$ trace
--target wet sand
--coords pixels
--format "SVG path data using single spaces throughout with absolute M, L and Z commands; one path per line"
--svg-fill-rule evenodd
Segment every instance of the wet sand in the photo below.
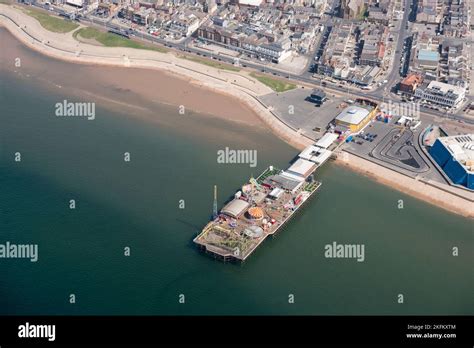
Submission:
M 124 107 L 131 110 L 130 115 L 141 117 L 146 114 L 148 119 L 155 121 L 161 121 L 158 116 L 153 114 L 154 104 L 166 104 L 176 107 L 176 112 L 179 116 L 180 106 L 184 107 L 185 115 L 205 114 L 228 121 L 246 124 L 251 128 L 271 130 L 294 147 L 300 150 L 306 145 L 271 116 L 267 117 L 260 104 L 254 101 L 251 108 L 248 102 L 226 93 L 218 93 L 216 89 L 197 81 L 179 74 L 148 69 L 115 67 L 77 64 L 49 58 L 26 47 L 3 29 L 0 29 L 2 47 L 9 47 L 0 55 L 1 68 L 23 76 L 33 77 L 47 82 L 50 88 L 61 88 L 70 89 L 80 95 L 86 96 L 86 101 L 98 101 L 123 111 Z M 351 169 L 365 174 L 385 184 L 423 200 L 464 216 L 472 217 L 472 203 L 467 200 L 459 201 L 457 197 L 444 191 L 412 179 L 402 178 L 400 174 L 390 171 L 368 161 L 354 160 L 347 164 Z M 22 57 L 22 68 L 15 68 L 13 64 L 16 57 Z M 213 136 L 212 129 L 207 129 L 205 136 Z M 68 80 L 64 85 L 64 74 L 68 74 Z M 409 181 L 401 185 L 401 179 Z M 235 131 L 232 136 L 238 137 Z M 142 112 L 132 112 L 138 109 Z M 193 129 L 186 129 L 188 133 Z
M 136 68 L 129 68 L 101 67 L 75 64 L 49 58 L 30 50 L 12 36 L 7 30 L 0 28 L 0 40 L 3 49 L 0 58 L 0 70 L 5 70 L 23 77 L 41 81 L 50 88 L 68 90 L 77 95 L 81 95 L 85 102 L 92 101 L 105 104 L 109 107 L 126 108 L 153 112 L 154 104 L 164 104 L 175 106 L 177 115 L 184 107 L 184 116 L 188 113 L 199 114 L 222 118 L 228 121 L 246 124 L 250 126 L 263 128 L 264 124 L 255 112 L 246 105 L 229 96 L 209 91 L 193 84 L 179 76 L 172 76 L 168 73 L 152 70 L 147 70 Z M 20 58 L 20 68 L 14 65 L 16 58 Z
M 43 28 L 38 21 L 22 12 L 18 6 L 7 6 L 0 4 L 0 11 L 3 15 L 0 19 L 0 24 L 25 45 L 36 52 L 40 52 L 45 56 L 67 62 L 75 63 L 75 66 L 98 66 L 106 68 L 115 67 L 122 71 L 124 67 L 131 69 L 143 69 L 146 77 L 152 70 L 167 74 L 171 78 L 178 78 L 184 81 L 186 85 L 191 85 L 201 90 L 203 95 L 210 94 L 216 97 L 207 102 L 206 98 L 197 97 L 200 105 L 193 105 L 192 109 L 205 113 L 210 109 L 219 110 L 216 114 L 229 121 L 250 123 L 251 128 L 255 125 L 256 119 L 249 114 L 255 114 L 265 125 L 268 130 L 297 149 L 301 149 L 311 144 L 311 140 L 296 132 L 274 116 L 269 108 L 258 101 L 257 97 L 272 92 L 272 90 L 251 76 L 247 70 L 238 72 L 224 70 L 204 65 L 178 57 L 176 52 L 161 53 L 156 51 L 119 47 L 102 47 L 79 42 L 73 37 L 73 32 L 62 34 L 50 32 Z M 168 99 L 176 106 L 183 105 L 176 100 L 181 95 L 169 89 Z M 146 84 L 144 93 L 152 93 Z M 165 96 L 159 100 L 168 104 Z M 189 94 L 185 94 L 183 98 L 189 100 Z M 125 90 L 118 87 L 121 92 L 129 90 L 128 86 Z M 187 91 L 179 85 L 178 90 Z M 234 109 L 233 105 L 239 105 L 238 109 Z M 235 103 L 226 103 L 232 99 Z

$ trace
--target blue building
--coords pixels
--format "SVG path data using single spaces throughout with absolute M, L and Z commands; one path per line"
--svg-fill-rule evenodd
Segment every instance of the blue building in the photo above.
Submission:
M 469 189 L 474 190 L 474 134 L 468 134 L 464 135 L 461 135 L 445 137 L 441 137 L 437 139 L 429 151 L 430 154 L 436 162 L 444 171 L 454 184 L 461 185 Z

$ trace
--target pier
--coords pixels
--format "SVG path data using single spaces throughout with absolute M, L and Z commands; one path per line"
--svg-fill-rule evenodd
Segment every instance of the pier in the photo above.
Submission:
M 214 192 L 213 219 L 208 223 L 194 240 L 201 250 L 223 261 L 245 261 L 268 236 L 274 235 L 287 224 L 316 193 L 322 184 L 314 179 L 314 172 L 332 156 L 334 149 L 341 143 L 335 144 L 339 137 L 333 133 L 328 133 L 315 144 L 308 147 L 299 154 L 297 160 L 287 169 L 283 170 L 270 166 L 256 178 L 251 178 L 235 193 L 233 198 L 224 205 L 221 210 L 217 213 L 216 188 Z

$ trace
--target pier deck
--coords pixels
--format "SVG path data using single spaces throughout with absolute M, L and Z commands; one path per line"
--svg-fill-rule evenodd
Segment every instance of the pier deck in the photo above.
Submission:
M 280 174 L 280 170 L 269 167 L 256 179 L 250 179 L 250 182 L 242 187 L 243 191 L 238 191 L 233 200 L 224 207 L 215 219 L 207 224 L 202 231 L 194 240 L 202 249 L 220 259 L 227 261 L 245 261 L 267 237 L 276 233 L 304 204 L 317 190 L 321 184 L 310 179 L 302 180 L 300 185 L 295 190 L 286 190 L 279 188 L 276 195 L 274 189 L 279 186 L 269 184 L 271 176 Z M 232 207 L 241 207 L 240 211 L 233 211 Z

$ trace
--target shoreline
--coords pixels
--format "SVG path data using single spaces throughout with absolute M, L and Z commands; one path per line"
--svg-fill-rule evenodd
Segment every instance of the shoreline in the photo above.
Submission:
M 374 163 L 346 152 L 344 152 L 343 158 L 338 158 L 335 162 L 337 165 L 342 166 L 369 178 L 379 183 L 435 206 L 470 219 L 474 219 L 474 213 L 472 209 L 469 209 L 469 202 L 468 200 L 447 192 L 441 189 L 424 182 L 410 178 Z M 470 201 L 471 207 L 473 203 Z
M 293 147 L 300 150 L 313 143 L 310 139 L 306 138 L 294 131 L 272 114 L 270 110 L 259 101 L 256 97 L 273 91 L 248 75 L 244 72 L 238 73 L 225 71 L 176 57 L 173 53 L 164 53 L 153 51 L 147 51 L 121 47 L 103 47 L 75 41 L 72 37 L 73 31 L 66 34 L 60 34 L 49 32 L 45 29 L 33 18 L 7 5 L 0 4 L 0 13 L 13 17 L 20 26 L 16 25 L 10 20 L 0 15 L 0 25 L 13 35 L 17 40 L 32 50 L 52 58 L 71 63 L 92 66 L 101 66 L 159 71 L 171 78 L 177 78 L 195 87 L 208 90 L 215 94 L 227 96 L 241 102 L 254 113 L 273 133 Z M 374 163 L 346 153 L 344 156 L 348 161 L 339 158 L 334 162 L 370 178 L 384 185 L 451 212 L 474 220 L 474 212 L 467 207 L 472 206 L 472 201 L 464 199 L 423 182 L 406 177 Z M 43 36 L 51 40 L 46 43 L 54 42 L 55 47 L 44 43 L 45 39 L 39 40 Z M 103 56 L 104 52 L 109 53 L 115 53 L 115 56 Z M 29 37 L 32 27 L 35 38 Z M 24 30 L 25 26 L 31 30 L 27 34 Z M 85 55 L 84 49 L 92 52 Z M 62 50 L 57 47 L 62 44 Z M 72 52 L 75 47 L 76 55 Z
M 247 74 L 243 75 L 239 73 L 222 70 L 185 59 L 179 58 L 171 52 L 163 53 L 132 48 L 95 46 L 75 40 L 71 34 L 84 26 L 65 34 L 60 34 L 47 31 L 35 19 L 8 5 L 0 4 L 0 13 L 14 19 L 20 26 L 15 25 L 10 19 L 0 16 L 0 26 L 6 29 L 18 40 L 29 48 L 46 56 L 63 61 L 82 65 L 155 70 L 174 78 L 180 79 L 196 87 L 203 87 L 216 94 L 223 95 L 236 99 L 243 103 L 258 116 L 265 125 L 271 128 L 272 132 L 296 149 L 301 150 L 313 143 L 310 139 L 296 133 L 273 115 L 270 110 L 261 104 L 255 97 L 274 92 L 272 90 Z M 45 45 L 43 36 L 49 39 Z M 28 33 L 23 30 L 26 26 Z M 30 36 L 34 35 L 34 39 Z

